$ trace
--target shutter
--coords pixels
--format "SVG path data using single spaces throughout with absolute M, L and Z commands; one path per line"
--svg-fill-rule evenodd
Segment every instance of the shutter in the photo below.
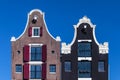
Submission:
M 43 31 L 43 27 L 40 27 L 40 36 L 42 36 Z
M 23 68 L 23 72 L 24 78 L 25 80 L 29 80 L 29 64 L 24 64 Z
M 32 35 L 32 27 L 29 27 L 28 34 L 29 37 L 33 36 Z
M 47 57 L 47 49 L 46 45 L 43 45 L 42 48 L 42 61 L 45 62 Z
M 24 47 L 24 53 L 23 54 L 24 58 L 24 62 L 28 62 L 29 60 L 29 47 L 30 46 L 26 45 Z
M 46 69 L 46 63 L 43 63 L 42 66 L 42 79 L 46 80 L 44 79 L 46 79 L 46 73 L 47 69 L 46 71 L 47 67 Z

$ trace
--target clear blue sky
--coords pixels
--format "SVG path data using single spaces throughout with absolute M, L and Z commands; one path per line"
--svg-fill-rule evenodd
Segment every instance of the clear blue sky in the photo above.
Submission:
M 0 44 L 1 42 L 0 49 L 0 70 L 1 68 L 0 75 L 0 80 L 11 80 L 11 44 L 10 40 L 12 36 L 18 37 L 23 31 L 25 27 L 27 20 L 27 14 L 33 9 L 41 9 L 44 13 L 45 11 L 45 19 L 50 33 L 55 37 L 58 35 L 61 36 L 62 42 L 65 42 L 69 43 L 71 42 L 73 38 L 74 30 L 73 25 L 77 24 L 80 18 L 82 18 L 84 15 L 88 16 L 91 20 L 93 24 L 97 25 L 96 28 L 96 36 L 99 43 L 104 43 L 102 42 L 108 41 L 110 50 L 109 53 L 110 76 L 110 80 L 120 80 L 120 54 L 119 50 L 120 46 L 120 20 L 120 4 L 119 0 L 0 0 Z

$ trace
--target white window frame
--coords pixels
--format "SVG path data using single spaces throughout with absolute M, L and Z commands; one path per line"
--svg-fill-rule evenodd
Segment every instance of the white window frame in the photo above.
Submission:
M 15 72 L 19 74 L 21 74 L 23 71 L 22 64 L 16 64 L 15 67 Z M 16 66 L 19 65 L 20 65 L 22 70 L 20 71 L 22 72 L 17 72 L 16 70 Z
M 50 70 L 50 66 L 53 65 L 55 66 L 55 70 L 57 66 L 55 65 L 57 64 L 50 64 L 49 67 L 49 73 L 52 74 L 56 74 L 56 69 L 55 72 L 51 72 Z
M 35 44 L 33 43 L 28 45 L 30 46 L 29 49 L 29 55 L 30 53 L 29 58 L 29 63 L 32 64 L 42 64 L 44 62 L 40 61 L 31 61 L 31 47 L 42 47 L 44 45 L 42 44 Z
M 32 37 L 40 37 L 40 27 L 32 27 Z M 37 36 L 34 35 L 34 29 L 38 29 L 39 31 Z
M 42 80 L 42 78 L 40 79 L 31 79 L 31 65 L 38 65 L 42 66 L 42 64 L 30 64 L 29 67 L 29 79 L 32 80 Z M 42 67 L 41 66 L 41 68 L 42 68 Z

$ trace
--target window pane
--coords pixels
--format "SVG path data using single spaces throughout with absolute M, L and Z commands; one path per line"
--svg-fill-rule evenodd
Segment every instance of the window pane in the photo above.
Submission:
M 83 43 L 79 42 L 78 45 L 78 56 L 81 57 L 87 57 L 91 56 L 91 43 L 83 42 L 85 43 L 81 42 Z
M 50 65 L 49 70 L 50 68 L 50 72 L 56 72 L 56 65 Z
M 35 71 L 31 72 L 31 79 L 35 79 L 35 72 L 33 72 Z
M 83 62 L 78 62 L 78 77 L 81 78 L 90 77 L 91 71 L 91 62 L 85 61 L 81 61 Z
M 42 76 L 41 71 L 42 73 L 41 69 L 41 65 L 31 65 L 30 75 L 31 73 L 30 78 L 33 79 L 41 79 L 41 74 Z
M 31 60 L 34 61 L 38 61 L 42 60 L 42 47 L 31 47 Z
M 66 72 L 70 72 L 71 70 L 71 62 L 70 61 L 66 61 L 64 64 L 65 73 Z
M 40 74 L 42 73 L 38 71 L 37 73 L 36 71 L 36 79 L 40 79 L 41 78 Z
M 16 72 L 22 72 L 22 65 L 18 64 L 16 64 Z
M 39 28 L 34 28 L 34 36 L 39 36 Z
M 99 61 L 98 64 L 98 71 L 100 72 L 104 72 L 104 61 Z

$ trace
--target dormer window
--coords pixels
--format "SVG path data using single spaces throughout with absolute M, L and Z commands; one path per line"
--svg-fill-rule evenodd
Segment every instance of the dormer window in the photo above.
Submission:
M 33 27 L 32 30 L 32 37 L 40 37 L 40 27 Z

